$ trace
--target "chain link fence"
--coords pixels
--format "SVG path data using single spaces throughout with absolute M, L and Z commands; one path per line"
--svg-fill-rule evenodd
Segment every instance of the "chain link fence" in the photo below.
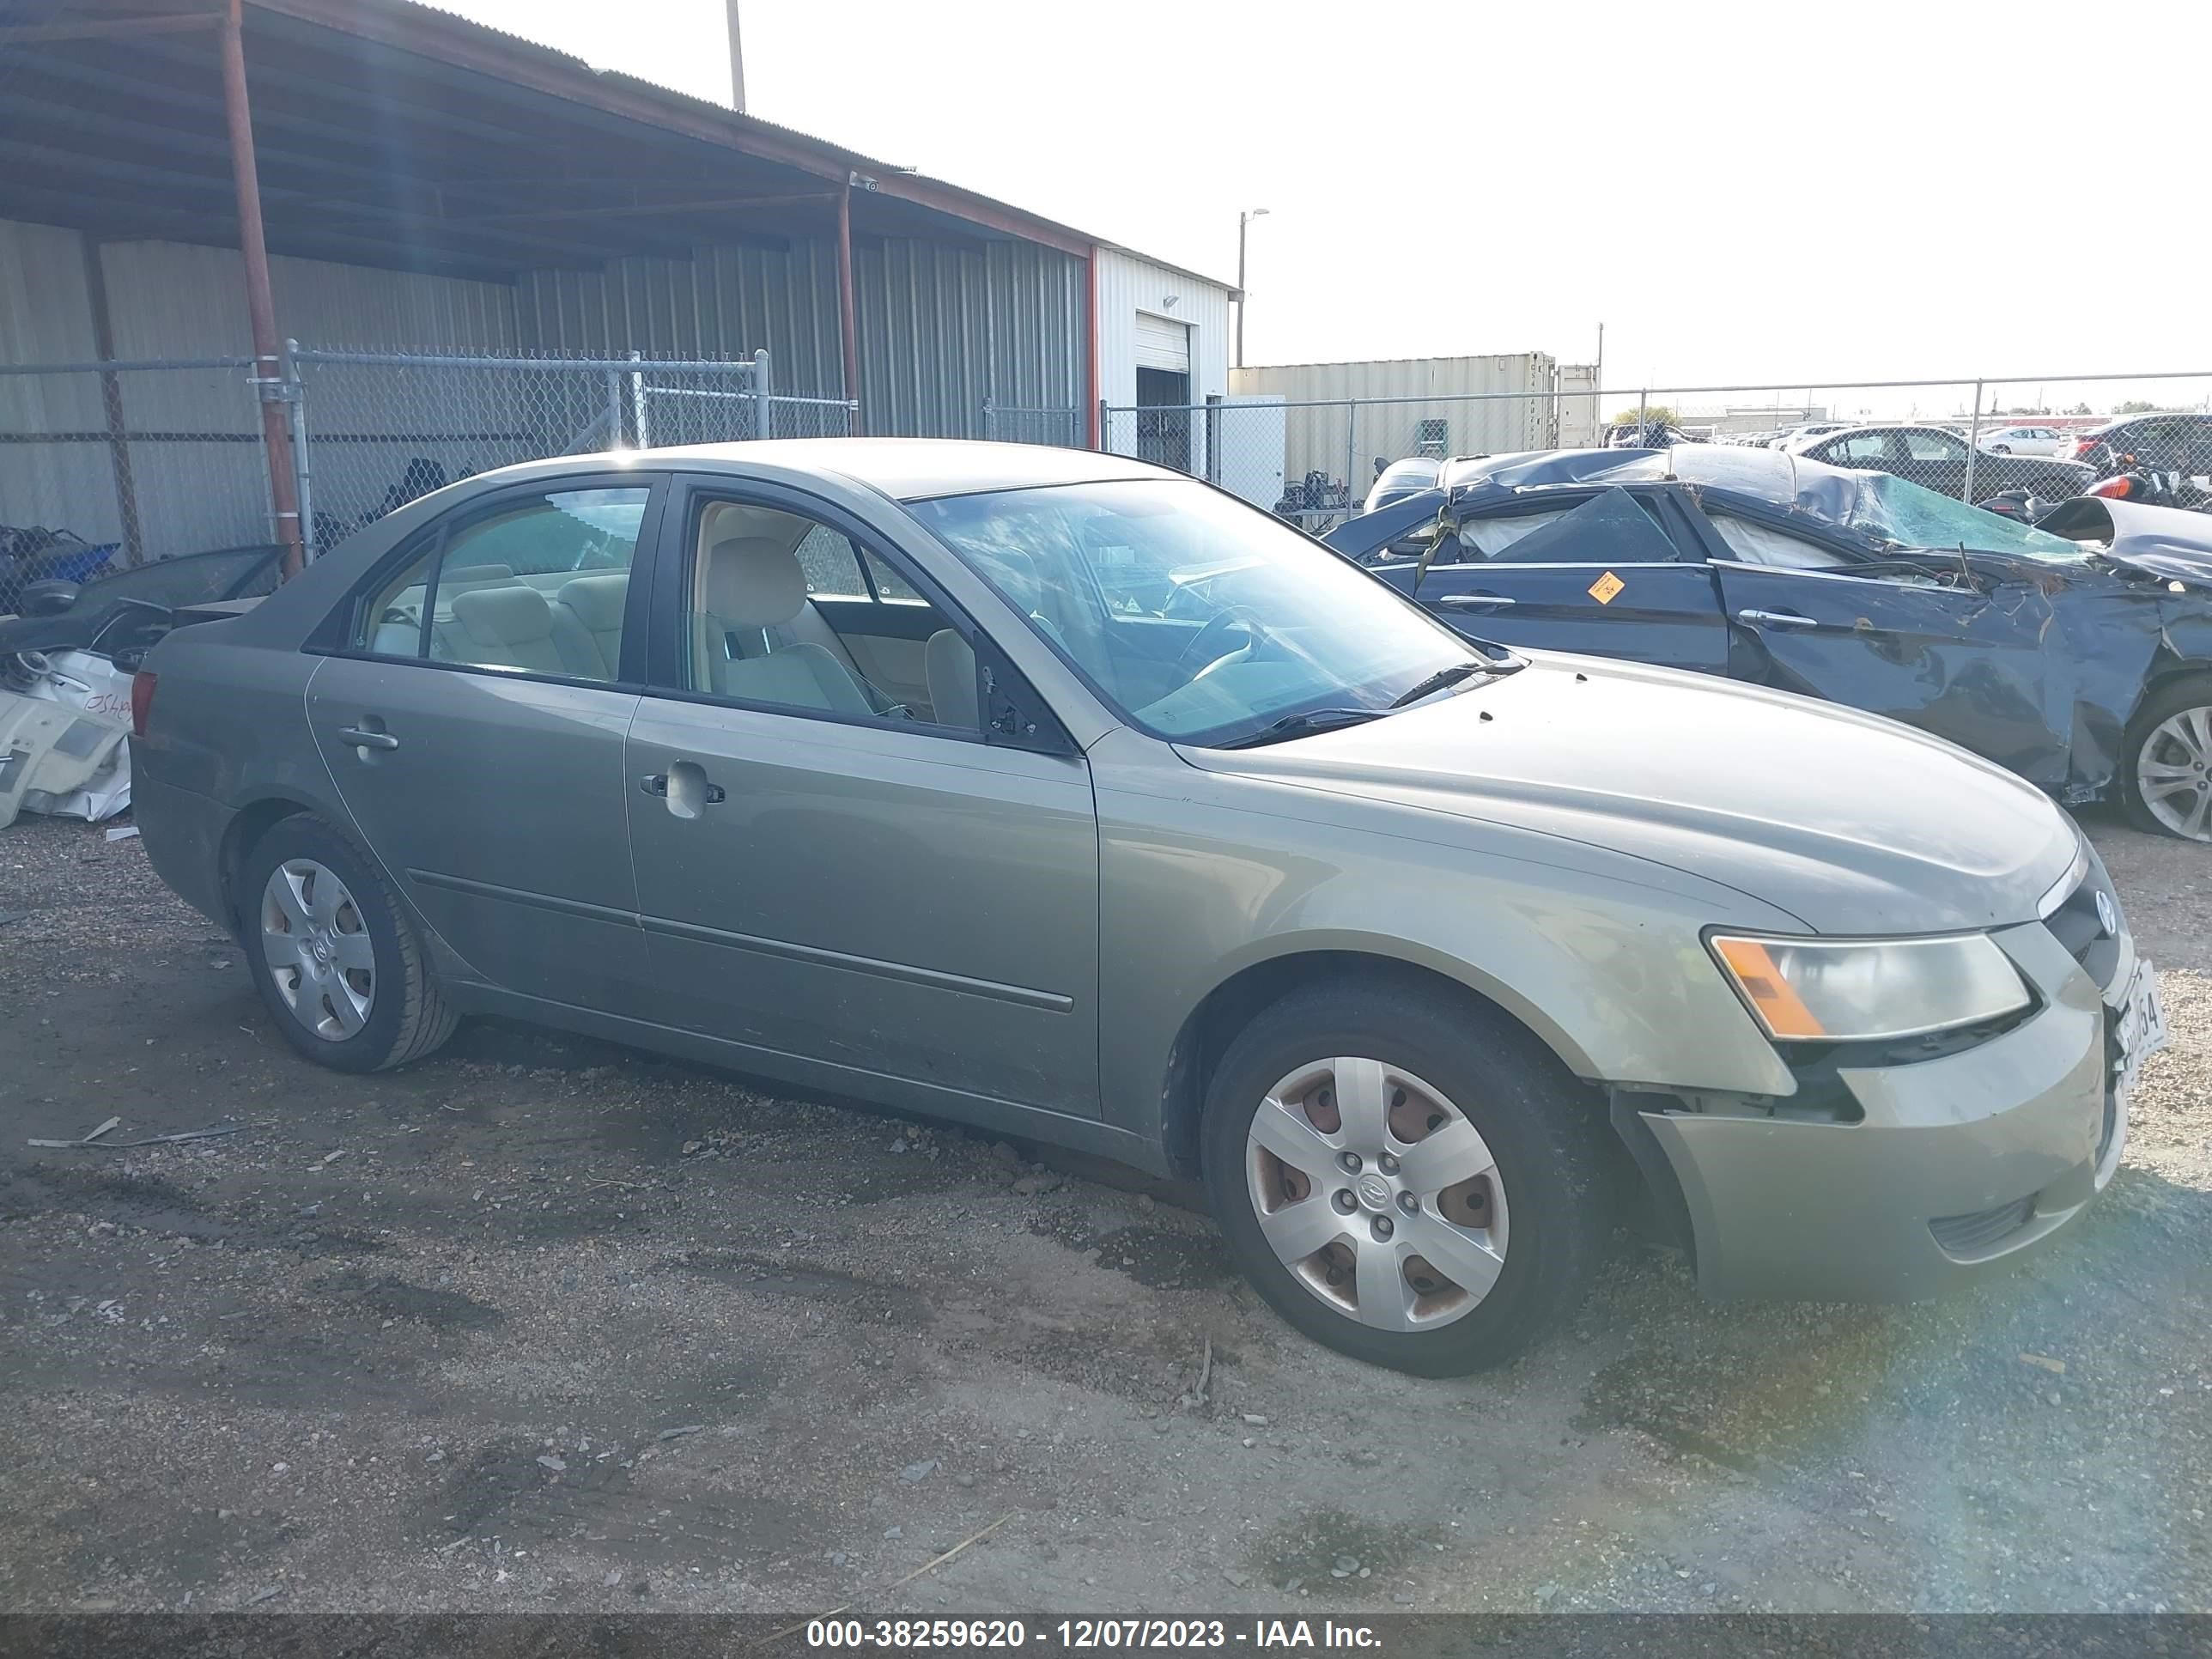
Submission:
M 1356 400 L 1301 400 L 1271 395 L 1232 397 L 1187 405 L 1102 406 L 1102 433 L 1105 449 L 1192 473 L 1319 533 L 1359 510 L 1376 477 L 1394 461 L 1546 448 L 1557 443 L 1560 429 L 1560 393 L 1481 393 Z
M 250 359 L 222 357 L 0 366 L 0 615 L 13 611 L 21 586 L 48 576 L 76 580 L 185 552 L 267 542 L 270 538 L 270 500 Z
M 784 437 L 847 435 L 854 426 L 854 406 L 842 400 L 777 396 L 765 351 L 748 360 L 669 360 L 642 357 L 501 356 L 324 350 L 295 347 L 291 353 L 302 398 L 301 501 L 313 548 L 322 550 L 432 489 L 495 467 L 553 456 Z
M 1891 472 L 1954 498 L 1978 502 L 2008 493 L 2054 500 L 2075 494 L 2128 461 L 2212 488 L 2212 375 L 2160 372 L 2139 375 L 1751 386 L 1559 391 L 1310 401 L 1279 397 L 1231 397 L 1200 404 L 1101 406 L 1103 448 L 1193 473 L 1319 534 L 1358 512 L 1381 475 L 1394 464 L 1526 452 L 1588 441 L 1592 400 L 1601 411 L 1596 441 L 1607 445 L 1702 443 L 1775 447 L 1838 465 Z M 2086 434 L 2120 419 L 2130 422 L 2125 445 L 2099 444 Z

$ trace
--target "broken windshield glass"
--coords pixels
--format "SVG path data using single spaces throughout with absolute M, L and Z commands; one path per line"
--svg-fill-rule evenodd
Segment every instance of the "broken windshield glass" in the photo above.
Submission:
M 2076 563 L 2086 556 L 2080 545 L 1884 472 L 1862 476 L 1844 520 L 1848 525 L 1907 547 L 1970 550 Z

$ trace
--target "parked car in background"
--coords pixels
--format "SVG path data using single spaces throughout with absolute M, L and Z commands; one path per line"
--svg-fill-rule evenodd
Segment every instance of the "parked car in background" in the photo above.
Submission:
M 2014 425 L 1983 430 L 1978 440 L 1983 448 L 1992 453 L 2002 455 L 2053 456 L 2058 453 L 2065 435 L 2055 427 Z
M 2185 479 L 2212 479 L 2212 415 L 2164 413 L 2133 416 L 2072 434 L 2057 452 L 2061 459 L 2087 465 L 2100 477 L 2128 471 L 2175 474 Z
M 1792 452 L 1808 459 L 1836 466 L 1889 472 L 1955 499 L 1966 500 L 1971 447 L 1962 436 L 1942 428 L 1920 424 L 1887 424 L 1850 427 L 1804 443 Z M 2091 469 L 2071 461 L 1982 453 L 1972 455 L 1971 471 L 1974 501 L 2009 489 L 2021 489 L 2052 500 L 2073 495 L 2096 476 Z
M 1393 462 L 1380 471 L 1366 497 L 1362 512 L 1373 512 L 1417 491 L 1434 488 L 1443 463 L 1438 459 L 1416 456 Z
M 1443 532 L 1428 567 L 1382 555 L 1376 572 L 1470 635 L 1512 645 L 1589 652 L 1691 669 L 1832 700 L 1923 727 L 2008 768 L 2069 805 L 2116 797 L 2143 828 L 2194 840 L 2212 841 L 2212 551 L 2182 544 L 2157 551 L 2142 519 L 2127 544 L 2081 544 L 1970 507 L 1887 473 L 1844 471 L 1780 453 L 1704 446 L 1667 452 L 1555 451 L 1448 466 L 1440 489 L 1331 532 L 1330 544 L 1370 562 L 1424 515 Z M 2168 508 L 2165 533 L 2195 519 Z
M 1794 449 L 1822 436 L 1850 428 L 1854 422 L 1844 421 L 1828 421 L 1800 424 L 1785 429 L 1769 440 L 1767 447 L 1776 448 Z
M 2081 1215 L 2120 1160 L 2134 1068 L 2160 1036 L 2157 1000 L 2094 852 L 2051 803 L 1999 769 L 1892 723 L 1696 676 L 1476 646 L 1270 514 L 1162 467 L 1065 448 L 852 439 L 661 449 L 525 464 L 439 490 L 362 531 L 246 615 L 169 632 L 134 684 L 144 846 L 165 880 L 241 941 L 275 1024 L 300 1054 L 364 1073 L 428 1054 L 465 1012 L 498 1012 L 714 1062 L 781 1082 L 1203 1176 L 1230 1255 L 1286 1321 L 1347 1354 L 1431 1375 L 1500 1364 L 1576 1304 L 1617 1218 L 1613 1182 L 1644 1182 L 1713 1292 L 1892 1297 L 1977 1280 Z M 1152 589 L 1205 599 L 1200 615 L 1127 611 L 1102 593 Z

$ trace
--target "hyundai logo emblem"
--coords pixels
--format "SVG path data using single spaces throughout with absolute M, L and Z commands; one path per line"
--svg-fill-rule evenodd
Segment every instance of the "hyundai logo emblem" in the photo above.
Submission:
M 2106 936 L 2116 937 L 2119 929 L 2119 920 L 2115 905 L 2110 896 L 2100 890 L 2094 895 L 2096 913 L 2103 932 Z

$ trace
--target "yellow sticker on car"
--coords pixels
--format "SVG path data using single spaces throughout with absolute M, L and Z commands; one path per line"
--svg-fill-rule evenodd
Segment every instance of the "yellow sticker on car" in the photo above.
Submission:
M 1622 590 L 1626 584 L 1613 573 L 1607 569 L 1587 591 L 1600 605 L 1608 605 Z

